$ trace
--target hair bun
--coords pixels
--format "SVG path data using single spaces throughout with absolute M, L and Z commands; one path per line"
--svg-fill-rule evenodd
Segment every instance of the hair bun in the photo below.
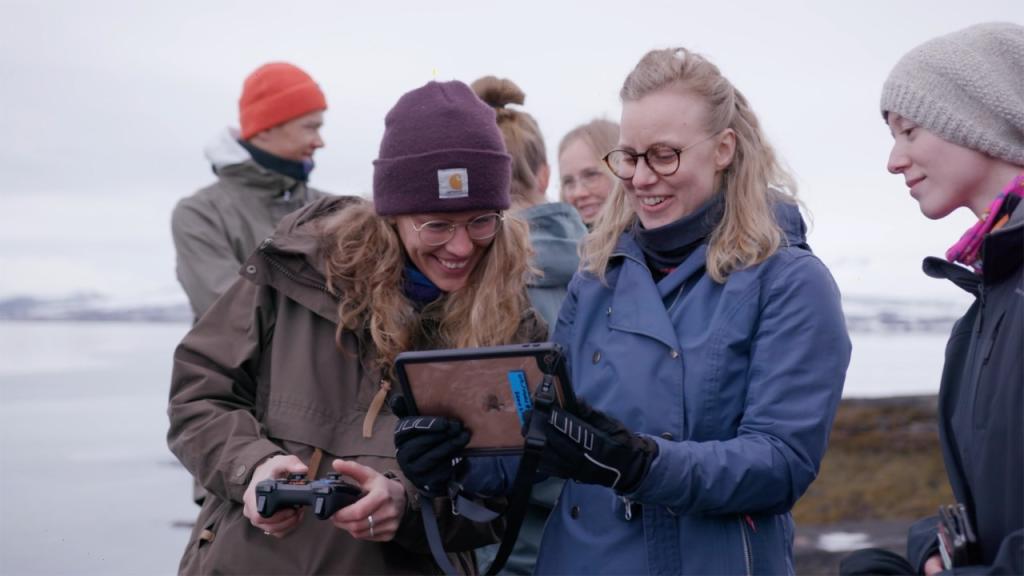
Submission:
M 512 80 L 490 76 L 485 76 L 473 82 L 470 88 L 486 103 L 495 109 L 502 109 L 509 104 L 523 105 L 525 101 L 525 94 Z

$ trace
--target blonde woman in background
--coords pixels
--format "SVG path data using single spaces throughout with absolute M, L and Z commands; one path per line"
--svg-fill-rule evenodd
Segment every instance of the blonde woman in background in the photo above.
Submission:
M 602 157 L 616 146 L 619 135 L 619 125 L 606 119 L 595 119 L 573 129 L 564 136 L 559 144 L 558 155 L 561 199 L 576 208 L 587 227 L 592 228 L 616 181 L 603 164 Z

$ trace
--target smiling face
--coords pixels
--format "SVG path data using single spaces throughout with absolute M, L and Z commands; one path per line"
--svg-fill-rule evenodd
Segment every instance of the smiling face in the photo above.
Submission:
M 903 175 L 911 195 L 919 204 L 921 212 L 930 219 L 941 219 L 960 207 L 968 207 L 980 218 L 1008 179 L 1002 167 L 1005 163 L 982 153 L 951 143 L 896 113 L 890 112 L 886 119 L 894 139 L 887 165 L 889 172 Z
M 315 151 L 325 145 L 319 133 L 323 125 L 323 111 L 314 111 L 270 128 L 251 137 L 250 142 L 265 151 L 282 158 L 298 162 L 311 160 Z
M 735 146 L 735 136 L 730 128 L 710 137 L 706 127 L 707 107 L 702 99 L 678 86 L 668 86 L 635 100 L 623 102 L 619 148 L 635 153 L 643 153 L 658 143 L 678 149 L 688 148 L 679 156 L 679 170 L 668 176 L 663 176 L 651 170 L 645 160 L 638 159 L 635 172 L 631 179 L 623 181 L 627 196 L 641 223 L 647 229 L 657 228 L 671 223 L 693 212 L 711 198 L 717 187 L 720 173 L 731 163 Z
M 561 188 L 565 201 L 576 208 L 585 224 L 590 225 L 594 223 L 614 185 L 614 179 L 601 164 L 600 159 L 583 138 L 577 138 L 568 144 L 559 156 L 559 167 Z
M 494 213 L 493 209 L 452 213 L 437 213 L 395 216 L 395 221 L 399 235 L 407 254 L 415 266 L 442 291 L 449 293 L 465 286 L 471 274 L 486 253 L 494 237 L 483 240 L 473 240 L 470 236 L 465 224 L 482 215 Z M 416 229 L 431 221 L 446 221 L 457 225 L 453 236 L 444 244 L 437 246 L 431 246 L 424 243 Z

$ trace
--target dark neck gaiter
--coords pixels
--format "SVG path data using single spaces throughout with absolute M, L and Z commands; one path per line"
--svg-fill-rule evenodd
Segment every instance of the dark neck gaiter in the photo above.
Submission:
M 407 260 L 404 269 L 404 280 L 403 289 L 404 293 L 413 303 L 416 309 L 420 310 L 426 305 L 436 300 L 445 293 L 439 288 L 415 266 L 412 262 Z
M 313 161 L 309 160 L 299 162 L 283 158 L 265 151 L 244 140 L 237 141 L 249 152 L 255 162 L 266 169 L 279 173 L 301 182 L 306 182 L 314 166 Z
M 655 281 L 659 281 L 677 267 L 700 245 L 704 243 L 721 220 L 724 212 L 724 192 L 719 192 L 694 212 L 667 225 L 653 229 L 644 229 L 638 219 L 634 225 L 632 231 L 637 243 L 644 253 L 645 259 Z

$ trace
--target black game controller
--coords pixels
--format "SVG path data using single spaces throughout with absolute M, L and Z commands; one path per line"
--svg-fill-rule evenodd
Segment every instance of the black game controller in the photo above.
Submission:
M 256 487 L 256 502 L 257 512 L 263 517 L 269 517 L 279 510 L 289 506 L 312 506 L 315 515 L 321 519 L 326 519 L 342 508 L 356 501 L 364 495 L 359 487 L 341 480 L 341 475 L 331 473 L 325 478 L 312 481 L 306 479 L 305 474 L 290 474 L 287 479 L 270 479 L 259 482 Z

